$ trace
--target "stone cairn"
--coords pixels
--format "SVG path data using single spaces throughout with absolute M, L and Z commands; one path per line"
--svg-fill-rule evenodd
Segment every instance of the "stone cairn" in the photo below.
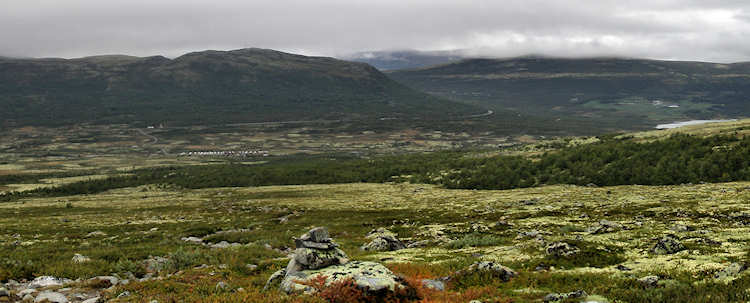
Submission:
M 290 260 L 286 268 L 278 271 L 271 276 L 266 284 L 265 289 L 268 289 L 272 285 L 280 283 L 288 277 L 292 276 L 299 272 L 306 270 L 314 270 L 323 268 L 334 265 L 346 264 L 349 260 L 347 256 L 330 237 L 326 228 L 319 227 L 311 230 L 298 238 L 294 239 L 296 249 L 291 256 Z

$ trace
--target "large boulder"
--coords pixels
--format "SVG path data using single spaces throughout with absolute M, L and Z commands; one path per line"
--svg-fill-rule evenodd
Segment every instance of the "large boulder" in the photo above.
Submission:
M 676 236 L 670 234 L 666 235 L 657 241 L 650 251 L 654 254 L 660 255 L 673 254 L 686 249 L 684 245 L 678 240 Z
M 299 292 L 305 292 L 310 293 L 316 291 L 310 284 L 311 280 L 322 277 L 325 277 L 325 285 L 329 285 L 334 282 L 351 279 L 358 288 L 370 294 L 396 292 L 407 290 L 412 288 L 387 268 L 381 264 L 373 262 L 352 261 L 345 264 L 337 265 L 314 270 L 306 270 L 286 275 L 280 285 L 282 290 L 288 293 Z
M 368 233 L 367 238 L 372 240 L 368 243 L 362 246 L 361 249 L 367 251 L 393 251 L 402 249 L 406 248 L 406 245 L 398 239 L 396 234 L 386 229 L 382 228 L 378 228 Z

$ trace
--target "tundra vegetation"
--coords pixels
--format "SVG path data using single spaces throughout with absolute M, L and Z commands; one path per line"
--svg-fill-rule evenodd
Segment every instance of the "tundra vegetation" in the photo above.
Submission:
M 327 283 L 323 276 L 305 281 L 313 293 L 287 293 L 276 287 L 263 288 L 271 275 L 288 266 L 290 253 L 300 245 L 293 240 L 315 227 L 325 226 L 341 251 L 353 262 L 382 263 L 414 290 L 406 296 L 382 297 L 425 302 L 531 302 L 535 301 L 658 302 L 742 302 L 750 300 L 750 277 L 745 269 L 749 258 L 750 190 L 748 121 L 685 128 L 687 129 L 582 138 L 551 139 L 515 146 L 362 157 L 338 154 L 272 157 L 261 163 L 192 159 L 185 163 L 166 156 L 147 158 L 110 154 L 100 161 L 82 159 L 54 164 L 50 159 L 1 163 L 0 186 L 7 186 L 0 205 L 0 285 L 8 290 L 8 300 L 22 300 L 18 287 L 43 276 L 54 277 L 65 283 L 48 283 L 27 294 L 37 297 L 59 292 L 75 303 L 98 296 L 102 302 L 350 302 L 379 300 L 364 294 L 353 279 Z M 391 249 L 363 249 L 385 240 Z M 18 190 L 20 184 L 47 185 Z

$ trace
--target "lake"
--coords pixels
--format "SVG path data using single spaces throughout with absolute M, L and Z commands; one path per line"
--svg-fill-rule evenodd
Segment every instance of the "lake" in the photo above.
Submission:
M 693 120 L 680 122 L 676 122 L 665 124 L 660 124 L 655 127 L 657 129 L 669 129 L 681 127 L 685 126 L 703 124 L 708 123 L 721 122 L 725 122 L 738 121 L 735 119 L 728 119 L 726 120 Z

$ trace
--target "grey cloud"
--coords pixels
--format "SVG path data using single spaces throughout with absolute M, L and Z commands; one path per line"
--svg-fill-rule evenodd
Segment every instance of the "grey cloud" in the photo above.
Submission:
M 750 39 L 749 5 L 746 1 L 656 0 L 649 1 L 517 0 L 496 1 L 474 0 L 372 0 L 278 0 L 274 1 L 126 0 L 3 0 L 0 10 L 0 54 L 23 56 L 53 56 L 70 57 L 115 53 L 175 56 L 188 51 L 250 47 L 271 48 L 314 55 L 341 55 L 359 51 L 393 49 L 463 49 L 472 55 L 493 56 L 511 56 L 531 53 L 564 56 L 610 55 L 691 60 L 734 61 L 750 60 Z

